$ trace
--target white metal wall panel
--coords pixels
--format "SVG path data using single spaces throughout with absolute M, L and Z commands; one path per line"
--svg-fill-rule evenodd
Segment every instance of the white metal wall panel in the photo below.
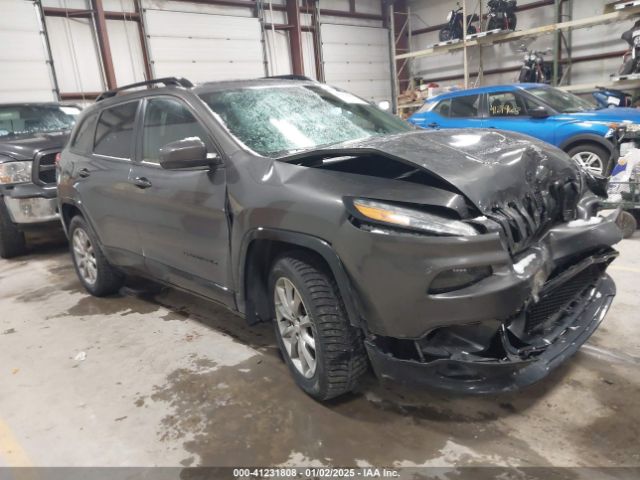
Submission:
M 33 2 L 22 0 L 2 0 L 2 15 L 0 15 L 0 65 L 0 102 L 45 101 L 51 101 L 55 99 L 50 69 L 47 62 L 48 56 L 40 31 L 41 27 L 36 9 Z
M 188 12 L 157 10 L 146 9 L 145 18 L 151 60 L 155 77 L 172 76 L 183 76 L 195 82 L 244 78 L 252 78 L 264 76 L 264 63 L 259 22 L 256 18 Z
M 47 29 L 59 87 L 62 92 L 96 92 L 104 90 L 105 86 L 103 80 L 102 69 L 92 23 L 90 19 L 73 17 L 68 18 L 62 17 L 46 17 Z
M 131 21 L 111 20 L 107 20 L 107 28 L 113 61 L 117 84 L 122 85 L 143 81 L 145 81 L 144 60 L 137 22 Z
M 321 28 L 322 42 L 322 49 L 326 82 L 350 91 L 370 101 L 390 100 L 392 95 L 391 91 L 390 68 L 388 44 L 388 30 L 383 28 L 327 24 L 322 24 Z

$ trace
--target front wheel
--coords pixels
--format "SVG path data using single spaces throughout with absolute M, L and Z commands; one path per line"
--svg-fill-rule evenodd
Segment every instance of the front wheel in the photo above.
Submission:
M 603 148 L 599 146 L 591 144 L 585 144 L 574 147 L 566 153 L 583 168 L 591 173 L 602 176 L 608 176 L 610 172 L 609 164 L 610 162 L 610 154 Z
M 367 359 L 361 333 L 349 323 L 337 286 L 331 275 L 314 257 L 301 253 L 281 257 L 274 265 L 269 276 L 269 282 L 274 314 L 277 342 L 287 365 L 297 385 L 309 395 L 319 400 L 327 400 L 354 390 L 367 368 Z
M 93 295 L 99 297 L 117 293 L 124 283 L 124 277 L 110 265 L 100 248 L 99 243 L 81 216 L 75 216 L 71 221 L 69 227 L 70 250 L 74 266 L 79 279 L 87 291 Z
M 17 228 L 10 218 L 3 198 L 0 198 L 0 258 L 12 258 L 26 253 L 26 243 L 24 233 Z
M 443 27 L 439 32 L 439 42 L 443 42 L 451 40 L 452 34 L 451 29 L 448 27 Z
M 621 211 L 616 221 L 617 226 L 619 227 L 622 233 L 624 239 L 630 238 L 634 234 L 638 227 L 637 221 L 634 215 L 627 211 Z
M 507 17 L 508 29 L 514 31 L 516 30 L 517 22 L 517 18 L 515 14 L 512 13 L 507 15 Z

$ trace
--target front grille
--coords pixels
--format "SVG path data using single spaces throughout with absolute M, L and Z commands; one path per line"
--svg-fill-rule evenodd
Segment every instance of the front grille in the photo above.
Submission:
M 558 318 L 560 313 L 585 294 L 591 287 L 595 285 L 604 272 L 605 264 L 596 264 L 586 268 L 562 284 L 551 291 L 542 295 L 540 301 L 530 307 L 526 313 L 526 318 L 525 329 L 529 334 L 539 332 L 553 326 L 554 321 Z
M 58 152 L 48 152 L 39 154 L 34 161 L 34 170 L 33 174 L 34 182 L 43 185 L 56 183 L 55 158 Z
M 579 197 L 577 184 L 571 180 L 563 184 L 558 182 L 551 185 L 548 192 L 536 192 L 527 194 L 522 198 L 501 205 L 495 206 L 489 216 L 501 226 L 503 235 L 512 254 L 520 252 L 529 246 L 539 233 L 556 222 L 574 220 L 576 213 L 576 208 Z

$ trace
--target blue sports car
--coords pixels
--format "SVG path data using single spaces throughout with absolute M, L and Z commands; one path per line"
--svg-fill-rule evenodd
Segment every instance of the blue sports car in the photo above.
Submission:
M 592 104 L 570 93 L 543 84 L 518 84 L 491 86 L 451 92 L 428 99 L 422 108 L 409 118 L 410 122 L 423 128 L 491 128 L 513 131 L 530 135 L 559 147 L 591 172 L 607 176 L 613 167 L 617 154 L 615 143 L 615 127 L 624 123 L 640 124 L 640 110 L 632 108 L 617 108 L 597 109 Z

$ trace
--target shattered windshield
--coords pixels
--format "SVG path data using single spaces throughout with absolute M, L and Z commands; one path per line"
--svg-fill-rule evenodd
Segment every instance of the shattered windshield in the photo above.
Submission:
M 407 123 L 355 96 L 325 85 L 297 86 L 253 87 L 200 94 L 202 98 L 221 119 L 231 133 L 250 149 L 262 155 L 274 157 L 281 156 L 294 151 L 320 147 L 341 142 L 404 132 L 413 129 Z
M 74 126 L 76 117 L 81 112 L 78 107 L 69 106 L 47 105 L 16 105 L 4 106 L 0 105 L 0 138 L 40 133 L 69 130 Z
M 563 113 L 573 113 L 592 110 L 596 107 L 590 103 L 571 93 L 556 89 L 547 87 L 548 88 L 534 88 L 526 90 L 557 111 Z

